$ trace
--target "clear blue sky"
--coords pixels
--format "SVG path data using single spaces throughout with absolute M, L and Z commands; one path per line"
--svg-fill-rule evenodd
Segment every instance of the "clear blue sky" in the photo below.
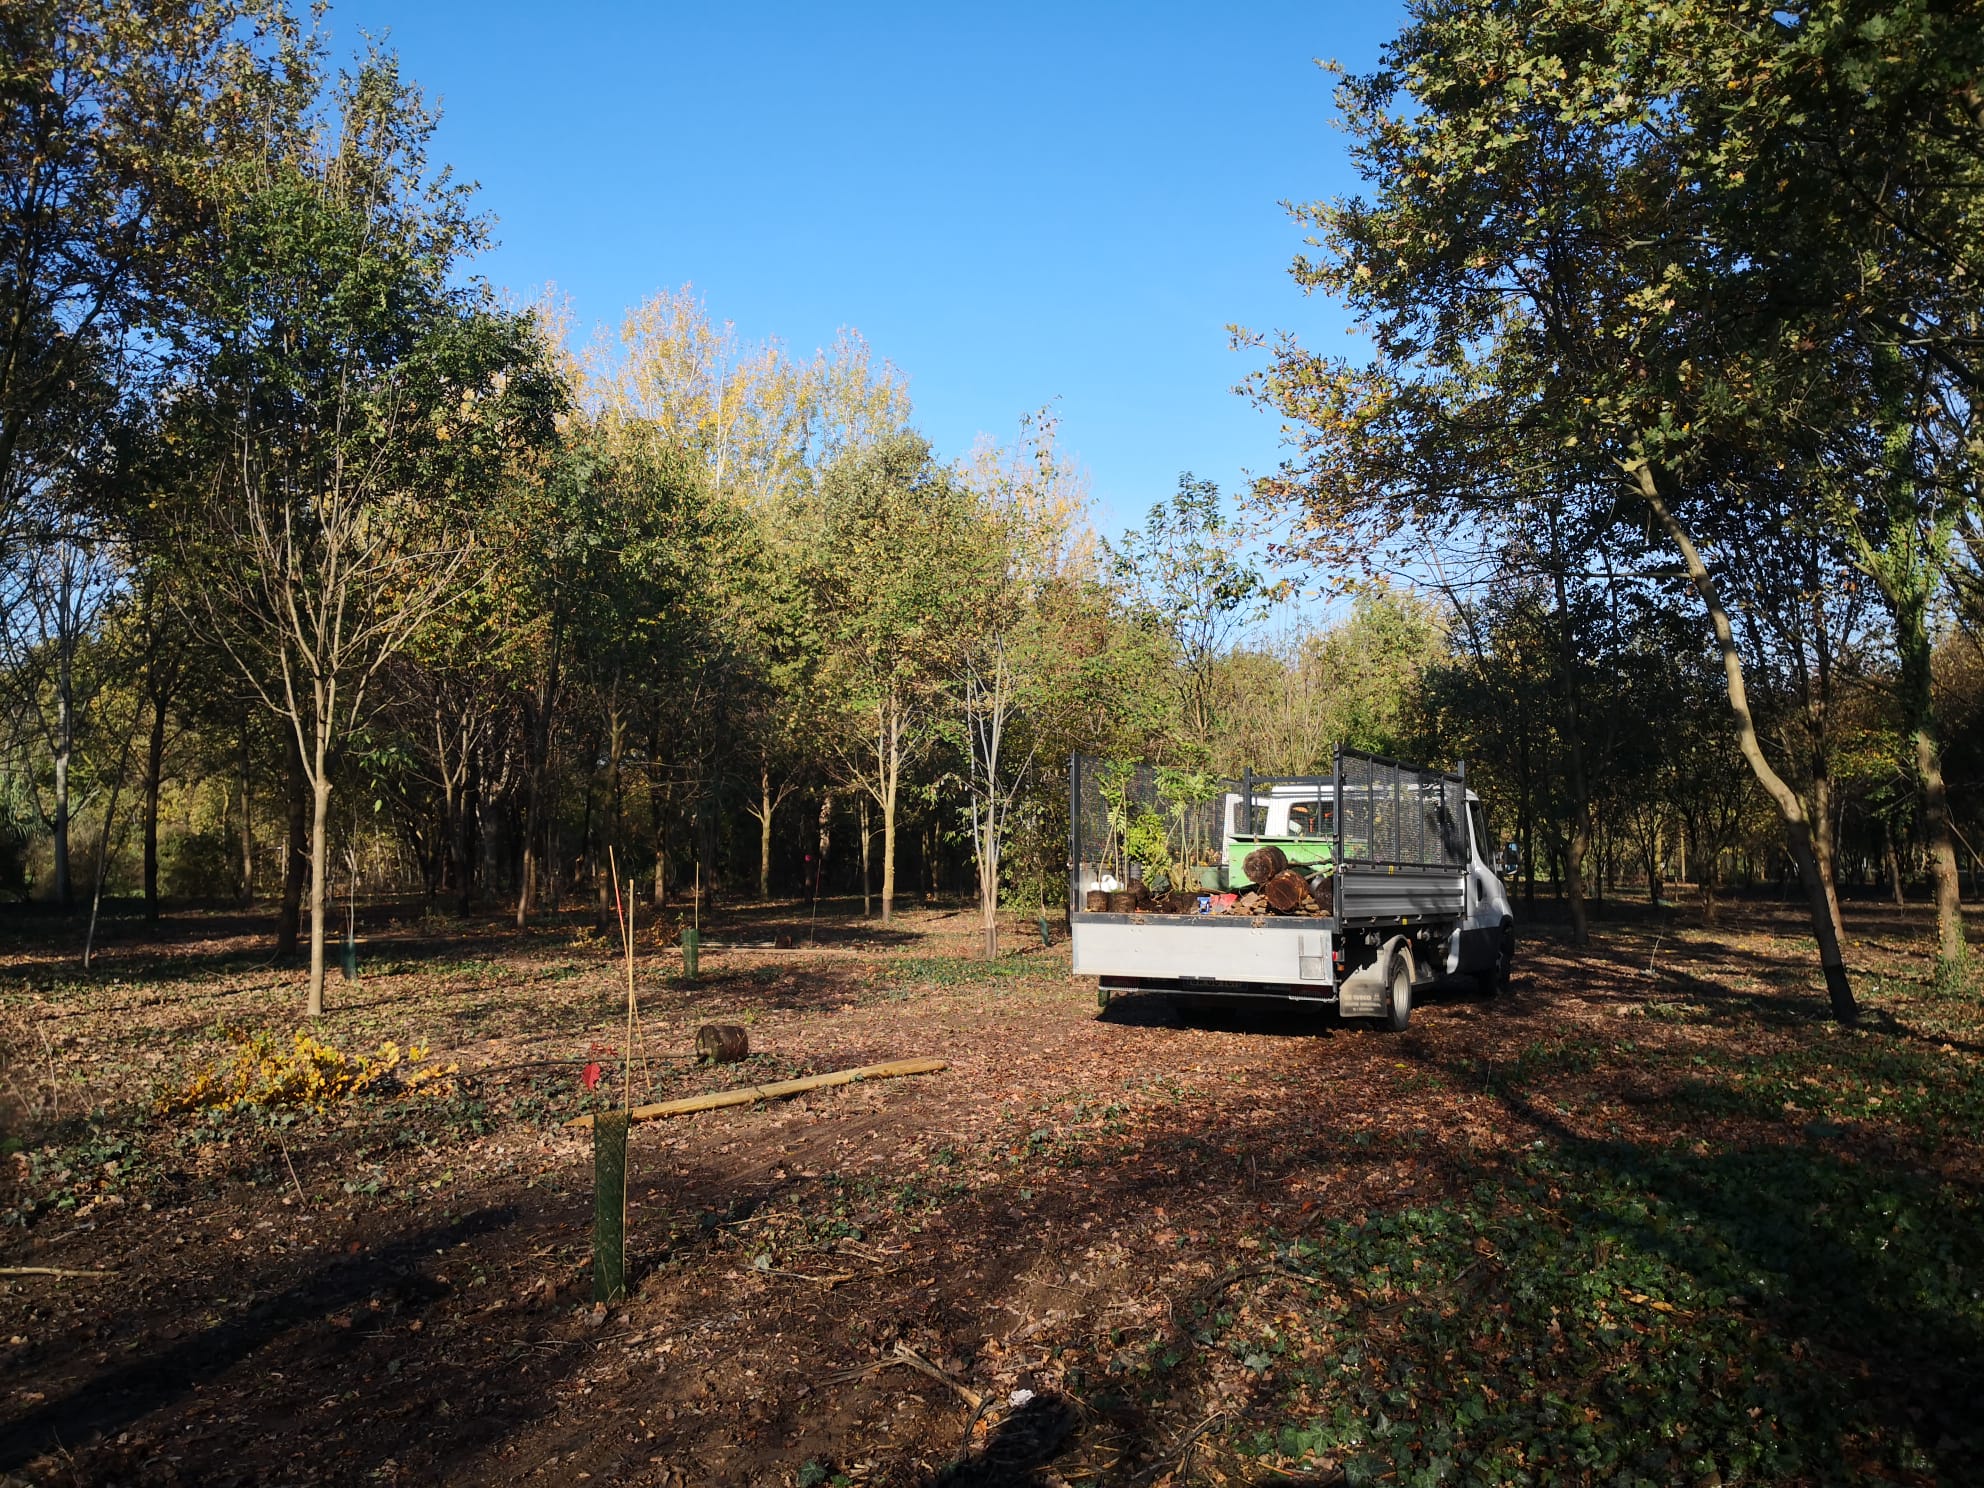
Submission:
M 1285 273 L 1300 236 L 1277 204 L 1351 189 L 1319 56 L 1364 69 L 1401 20 L 1396 0 L 1299 5 L 569 4 L 441 0 L 340 0 L 330 15 L 335 50 L 348 54 L 364 32 L 387 33 L 409 72 L 446 111 L 437 152 L 480 187 L 501 244 L 480 266 L 493 282 L 526 295 L 550 281 L 571 297 L 582 331 L 658 290 L 689 282 L 748 339 L 774 335 L 804 353 L 851 325 L 908 375 L 919 425 L 945 455 L 961 454 L 979 431 L 1008 437 L 1022 412 L 1058 398 L 1064 441 L 1089 469 L 1105 533 L 1131 522 L 1188 468 L 1229 488 L 1276 461 L 1276 424 L 1229 391 L 1250 363 L 1227 347 L 1226 324 L 1296 328 L 1312 341 L 1343 340 L 1335 307 L 1300 297 Z

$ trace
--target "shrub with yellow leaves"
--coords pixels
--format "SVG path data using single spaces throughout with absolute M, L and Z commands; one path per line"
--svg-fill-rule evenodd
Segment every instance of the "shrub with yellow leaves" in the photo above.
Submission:
M 154 1099 L 158 1115 L 219 1108 L 301 1106 L 320 1111 L 365 1093 L 402 1092 L 446 1094 L 458 1066 L 430 1063 L 430 1049 L 417 1044 L 403 1050 L 394 1041 L 383 1042 L 371 1053 L 348 1054 L 300 1029 L 287 1045 L 270 1033 L 233 1030 L 227 1035 L 235 1046 L 234 1054 L 199 1070 L 182 1082 L 165 1086 Z

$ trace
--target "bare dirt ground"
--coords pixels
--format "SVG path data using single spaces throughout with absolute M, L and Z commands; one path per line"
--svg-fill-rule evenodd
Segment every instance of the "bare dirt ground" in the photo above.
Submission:
M 277 1106 L 155 1115 L 154 1098 L 231 1053 L 230 1034 L 299 1027 L 300 973 L 268 964 L 258 920 L 182 915 L 155 933 L 118 921 L 87 976 L 70 929 L 32 917 L 0 927 L 7 1181 L 0 1202 L 0 1481 L 45 1484 L 485 1483 L 786 1484 L 1324 1482 L 1974 1482 L 1984 1478 L 1980 1035 L 1976 996 L 1929 985 L 1925 910 L 1848 906 L 1863 1026 L 1826 1023 L 1808 941 L 1786 910 L 1737 906 L 1711 931 L 1681 912 L 1603 927 L 1585 951 L 1533 932 L 1508 998 L 1460 985 L 1421 1004 L 1404 1036 L 1306 1014 L 1185 1022 L 1158 998 L 1119 999 L 1107 1012 L 1029 924 L 988 965 L 966 914 L 917 909 L 890 927 L 768 906 L 735 911 L 707 931 L 701 982 L 683 983 L 675 951 L 642 942 L 636 1099 L 700 1092 L 894 1058 L 939 1056 L 947 1070 L 635 1127 L 629 1155 L 630 1298 L 600 1312 L 590 1297 L 591 1136 L 562 1122 L 620 1092 L 625 986 L 613 943 L 576 921 L 526 931 L 374 911 L 356 985 L 333 981 L 319 1037 L 345 1051 L 424 1042 L 458 1073 L 421 1090 L 382 1084 L 323 1110 Z M 706 1069 L 683 1058 L 706 1020 L 745 1023 L 754 1058 Z

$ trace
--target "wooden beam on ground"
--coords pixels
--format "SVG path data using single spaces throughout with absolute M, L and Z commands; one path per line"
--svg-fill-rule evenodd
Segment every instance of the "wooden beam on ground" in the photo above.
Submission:
M 873 1064 L 852 1069 L 636 1107 L 629 1114 L 632 1121 L 642 1121 L 758 1102 L 854 1082 L 937 1072 L 947 1068 L 947 1061 L 932 1059 L 910 1059 Z M 566 1127 L 590 1128 L 594 1117 L 588 1114 L 566 1121 Z

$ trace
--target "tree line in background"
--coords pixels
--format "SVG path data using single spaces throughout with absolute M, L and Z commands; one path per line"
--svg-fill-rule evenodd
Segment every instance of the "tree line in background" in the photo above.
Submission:
M 1951 974 L 1962 966 L 1957 853 L 1977 837 L 1976 443 L 1978 38 L 1920 6 L 1420 5 L 1379 71 L 1338 94 L 1374 198 L 1303 208 L 1319 237 L 1297 280 L 1342 296 L 1374 336 L 1368 362 L 1322 359 L 1284 338 L 1254 386 L 1302 442 L 1253 502 L 1283 540 L 1265 556 L 1216 487 L 1188 476 L 1131 533 L 1103 542 L 1049 412 L 948 460 L 914 431 L 904 379 L 851 333 L 814 357 L 740 340 L 685 289 L 635 308 L 615 336 L 576 349 L 558 304 L 508 305 L 468 272 L 488 229 L 468 190 L 427 157 L 434 115 L 383 52 L 334 70 L 319 35 L 275 1 L 90 0 L 9 7 L 0 88 L 0 558 L 6 887 L 84 913 L 105 893 L 272 904 L 279 949 L 309 952 L 315 1013 L 339 900 L 388 890 L 515 917 L 585 902 L 603 921 L 628 880 L 658 907 L 698 893 L 856 894 L 886 921 L 904 897 L 965 890 L 996 953 L 999 904 L 1039 910 L 1064 896 L 1067 756 L 1078 751 L 1234 772 L 1315 770 L 1335 743 L 1468 764 L 1534 898 L 1540 878 L 1567 899 L 1575 936 L 1614 887 L 1758 880 L 1805 886 L 1836 1007 L 1852 1008 L 1836 946 L 1839 884 L 1931 878 Z M 1310 585 L 1356 594 L 1320 621 L 1296 597 Z

